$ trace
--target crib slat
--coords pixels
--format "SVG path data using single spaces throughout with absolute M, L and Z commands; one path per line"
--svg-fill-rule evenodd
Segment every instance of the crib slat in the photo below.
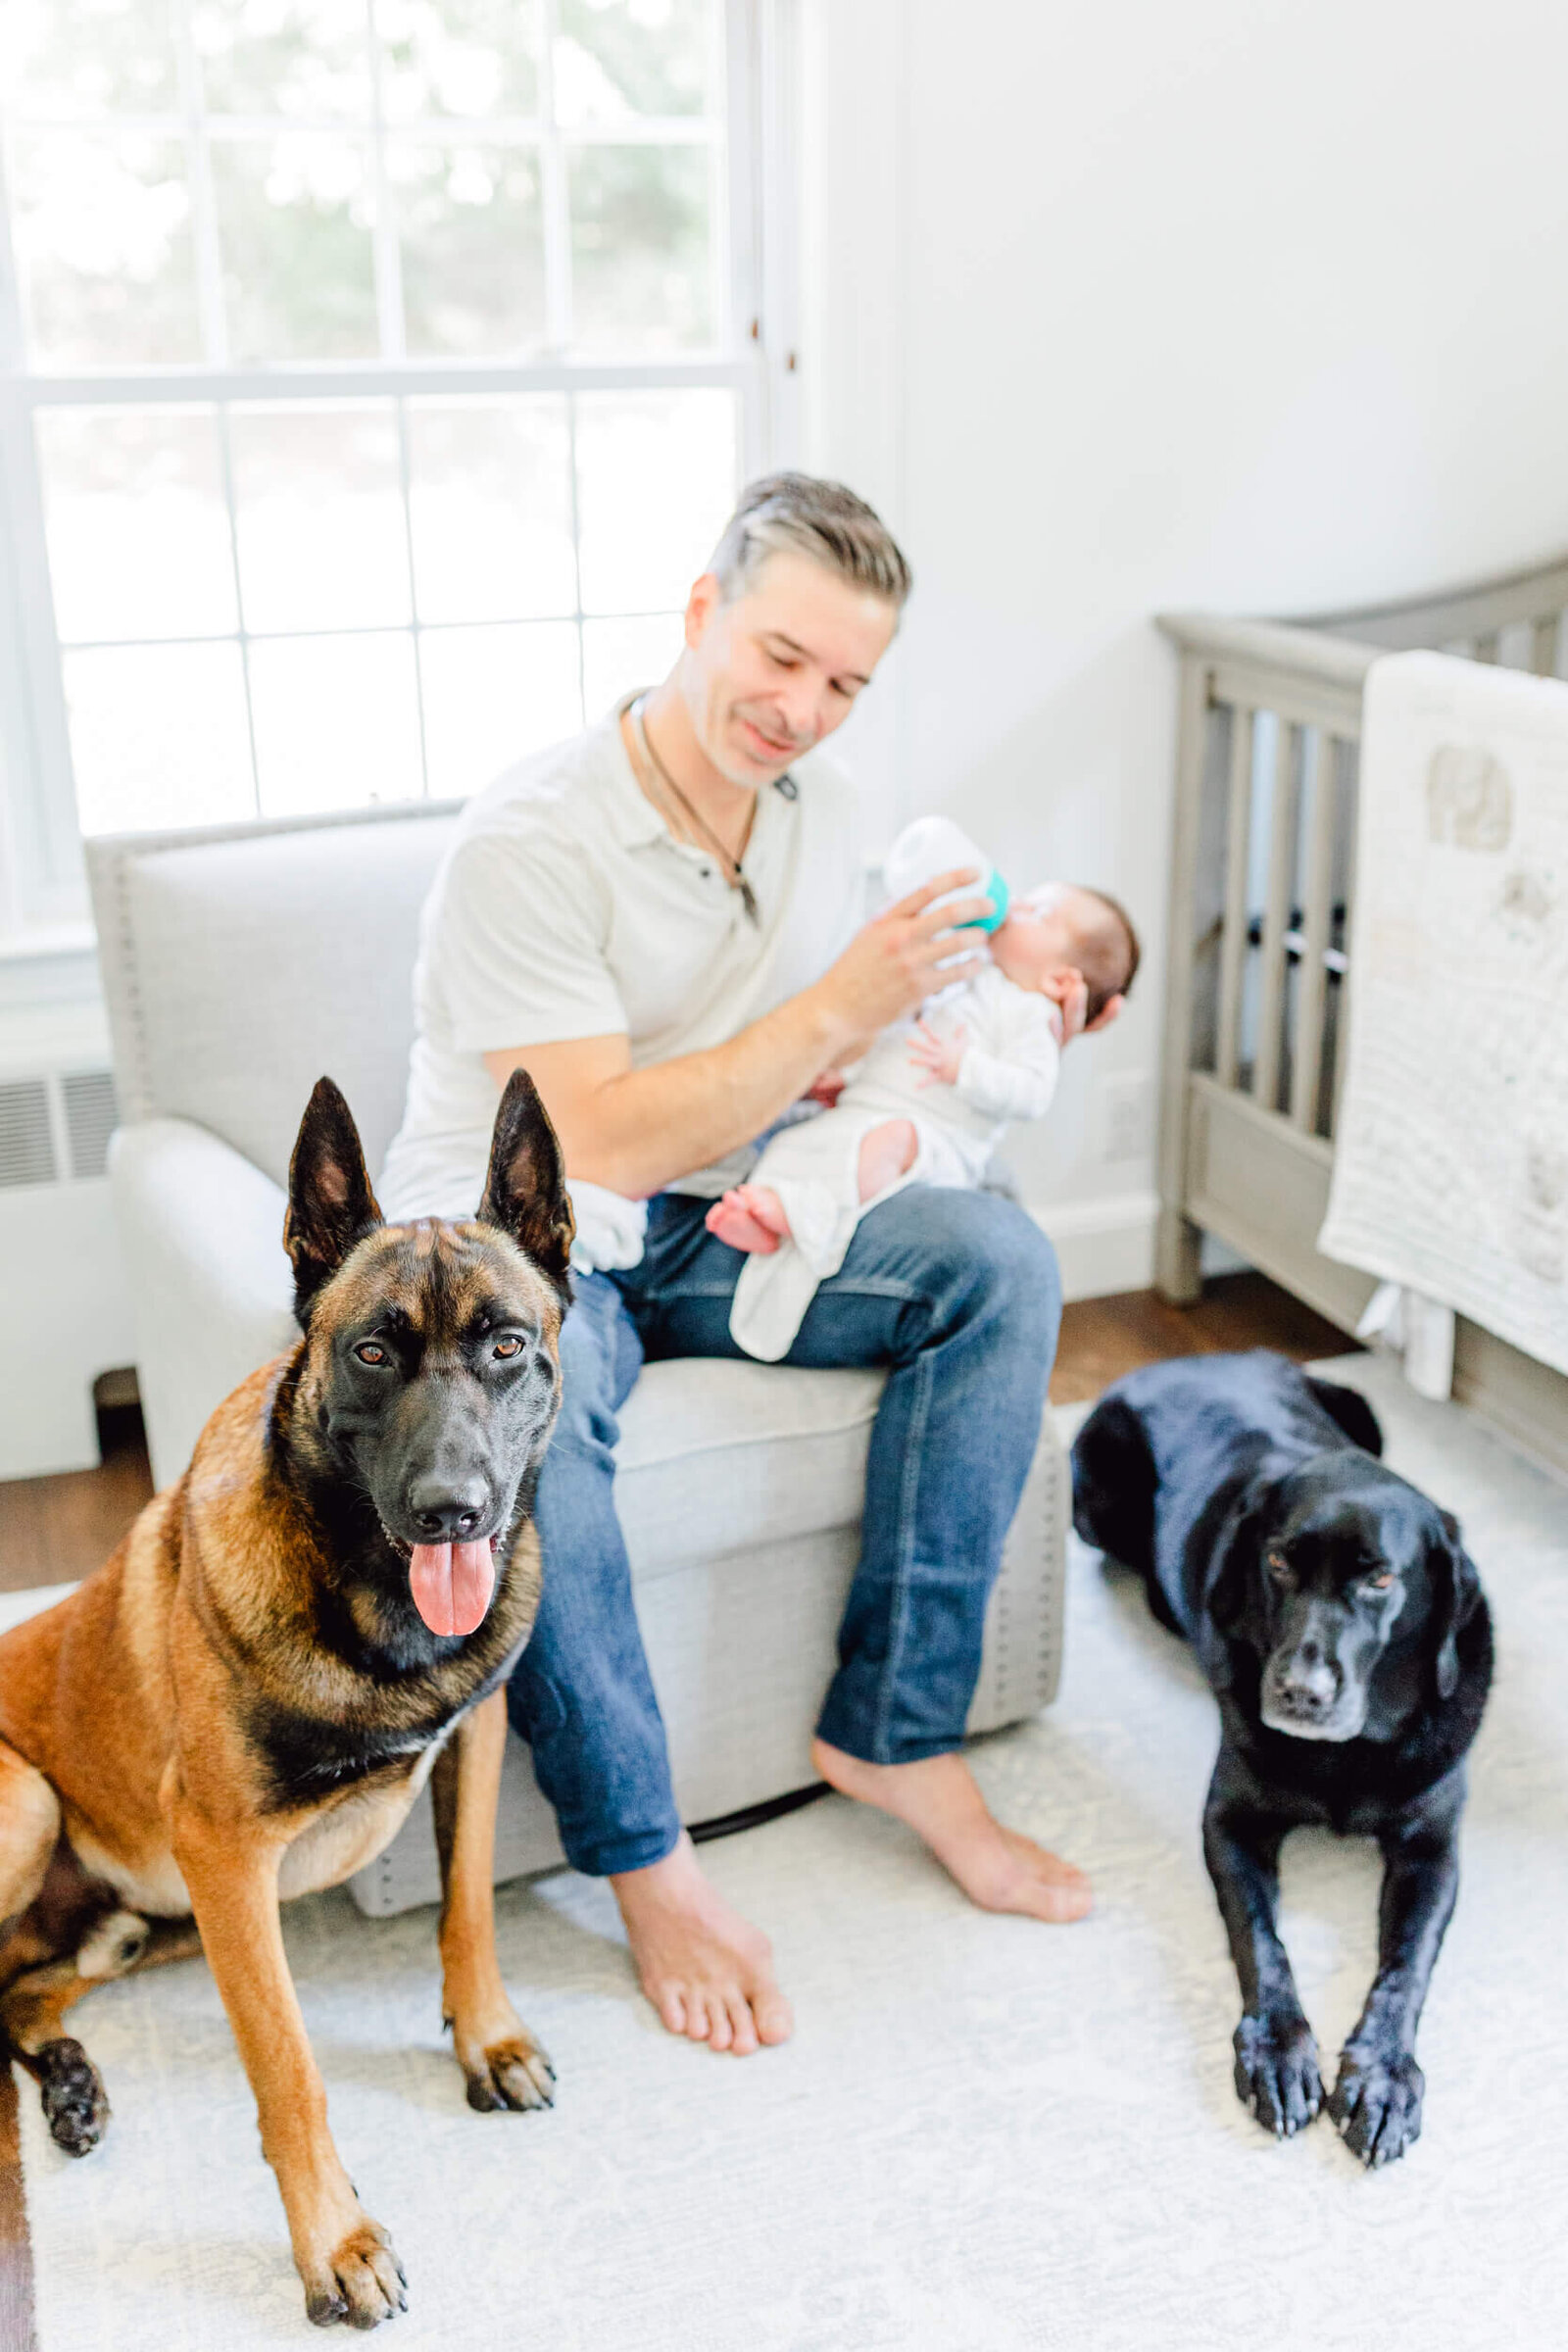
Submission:
M 1237 1082 L 1241 999 L 1245 976 L 1248 918 L 1247 903 L 1250 822 L 1251 783 L 1255 712 L 1238 704 L 1232 708 L 1224 903 L 1219 986 L 1216 1072 L 1219 1084 L 1233 1089 Z
M 1329 1136 L 1331 1142 L 1338 1131 L 1349 1053 L 1349 1029 L 1355 974 L 1352 949 L 1356 885 L 1356 851 L 1359 817 L 1360 772 L 1360 745 L 1357 739 L 1348 749 L 1349 793 L 1348 805 L 1343 884 L 1347 913 L 1345 948 L 1348 961 L 1342 976 L 1336 1010 L 1335 1058 L 1332 1074 Z
M 1481 635 L 1476 638 L 1472 657 L 1478 663 L 1494 665 L 1498 658 L 1498 638 L 1495 632 Z
M 1296 831 L 1293 786 L 1295 729 L 1281 719 L 1278 728 L 1270 821 L 1270 869 L 1262 931 L 1258 1023 L 1252 1097 L 1261 1107 L 1272 1110 L 1277 1104 L 1281 1036 L 1281 1012 L 1285 965 L 1284 935 L 1287 927 Z
M 1310 794 L 1310 827 L 1304 887 L 1301 961 L 1299 965 L 1290 1108 L 1292 1121 L 1305 1132 L 1315 1133 L 1321 1062 L 1326 983 L 1324 956 L 1330 939 L 1337 757 L 1335 737 L 1315 729 L 1306 744 L 1304 789 Z
M 1560 615 L 1554 613 L 1537 618 L 1533 625 L 1531 668 L 1533 673 L 1539 676 L 1550 677 L 1555 675 L 1557 646 Z
M 1192 1303 L 1200 1293 L 1200 1231 L 1187 1215 L 1189 1118 L 1194 1031 L 1194 975 L 1197 946 L 1193 930 L 1201 815 L 1208 796 L 1212 740 L 1210 667 L 1200 658 L 1184 658 L 1181 664 L 1175 808 L 1170 857 L 1170 896 L 1157 1167 L 1160 1204 L 1155 1233 L 1155 1282 L 1162 1296 L 1174 1303 Z

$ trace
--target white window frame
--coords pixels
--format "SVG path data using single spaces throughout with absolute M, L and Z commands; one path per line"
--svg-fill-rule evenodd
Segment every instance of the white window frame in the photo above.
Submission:
M 117 369 L 29 370 L 25 363 L 21 296 L 0 150 L 0 959 L 86 950 L 91 934 L 33 423 L 37 410 L 78 405 L 156 406 L 177 401 L 219 403 L 375 397 L 401 402 L 418 395 L 554 393 L 693 387 L 731 389 L 738 397 L 740 479 L 793 460 L 799 437 L 794 140 L 796 0 L 723 0 L 727 88 L 722 166 L 727 203 L 713 206 L 719 280 L 727 292 L 729 346 L 687 360 L 582 362 L 554 358 L 504 364 L 387 359 L 336 365 L 280 364 L 264 368 L 187 365 Z M 572 138 L 622 137 L 620 125 L 612 133 L 562 134 L 541 144 L 546 238 L 564 236 L 563 147 Z M 382 204 L 374 243 L 377 309 L 386 348 L 402 349 L 400 306 Z M 544 73 L 548 74 L 556 0 L 545 0 Z M 480 138 L 482 124 L 441 125 Z M 216 256 L 199 254 L 199 271 L 216 267 Z

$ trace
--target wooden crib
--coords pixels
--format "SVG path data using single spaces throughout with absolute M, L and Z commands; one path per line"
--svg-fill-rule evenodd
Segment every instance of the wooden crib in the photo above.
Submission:
M 1362 687 L 1378 652 L 1427 647 L 1546 675 L 1568 675 L 1568 560 L 1547 567 L 1430 600 L 1284 624 L 1191 615 L 1162 615 L 1158 625 L 1180 650 L 1181 681 L 1161 1105 L 1156 1285 L 1178 1303 L 1198 1296 L 1201 1234 L 1210 1233 L 1346 1329 L 1353 1329 L 1373 1286 L 1370 1278 L 1316 1251 L 1331 1177 L 1347 998 L 1355 976 L 1348 961 Z M 1455 1345 L 1455 1392 L 1568 1471 L 1568 1381 L 1461 1317 Z

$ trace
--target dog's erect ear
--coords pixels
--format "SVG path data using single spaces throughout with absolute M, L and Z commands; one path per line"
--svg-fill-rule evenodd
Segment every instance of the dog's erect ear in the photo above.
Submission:
M 560 1144 L 529 1074 L 520 1067 L 511 1073 L 497 1113 L 486 1184 L 477 1217 L 506 1231 L 540 1267 L 566 1301 L 570 1298 L 568 1266 L 574 1224 Z
M 355 1122 L 342 1093 L 328 1077 L 318 1079 L 304 1114 L 290 1163 L 289 1196 L 283 1238 L 295 1274 L 295 1311 L 302 1323 L 311 1300 L 364 1234 L 383 1221 L 369 1182 Z
M 1433 1585 L 1433 1628 L 1439 1638 L 1434 1666 L 1439 1696 L 1446 1700 L 1453 1695 L 1459 1681 L 1457 1636 L 1479 1605 L 1482 1595 L 1478 1571 L 1464 1548 L 1459 1522 L 1446 1511 L 1440 1512 L 1444 1538 L 1429 1546 L 1428 1563 Z

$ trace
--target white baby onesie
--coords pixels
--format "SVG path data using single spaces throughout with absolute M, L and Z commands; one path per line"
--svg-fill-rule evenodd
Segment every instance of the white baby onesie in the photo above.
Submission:
M 1054 1092 L 1060 1056 L 1052 1001 L 1009 982 L 994 964 L 926 1004 L 922 1018 L 946 1043 L 962 1027 L 965 1039 L 956 1081 L 920 1083 L 928 1074 L 910 1058 L 911 1021 L 882 1032 L 831 1110 L 783 1129 L 770 1140 L 747 1181 L 777 1192 L 792 1231 L 774 1253 L 750 1254 L 735 1290 L 729 1325 L 732 1338 L 750 1356 L 775 1362 L 788 1352 L 818 1284 L 839 1270 L 858 1222 L 868 1209 L 911 1182 L 976 1190 L 1006 1124 L 1043 1115 Z M 918 1149 L 909 1170 L 865 1203 L 858 1199 L 859 1150 L 866 1133 L 891 1119 L 914 1124 Z

